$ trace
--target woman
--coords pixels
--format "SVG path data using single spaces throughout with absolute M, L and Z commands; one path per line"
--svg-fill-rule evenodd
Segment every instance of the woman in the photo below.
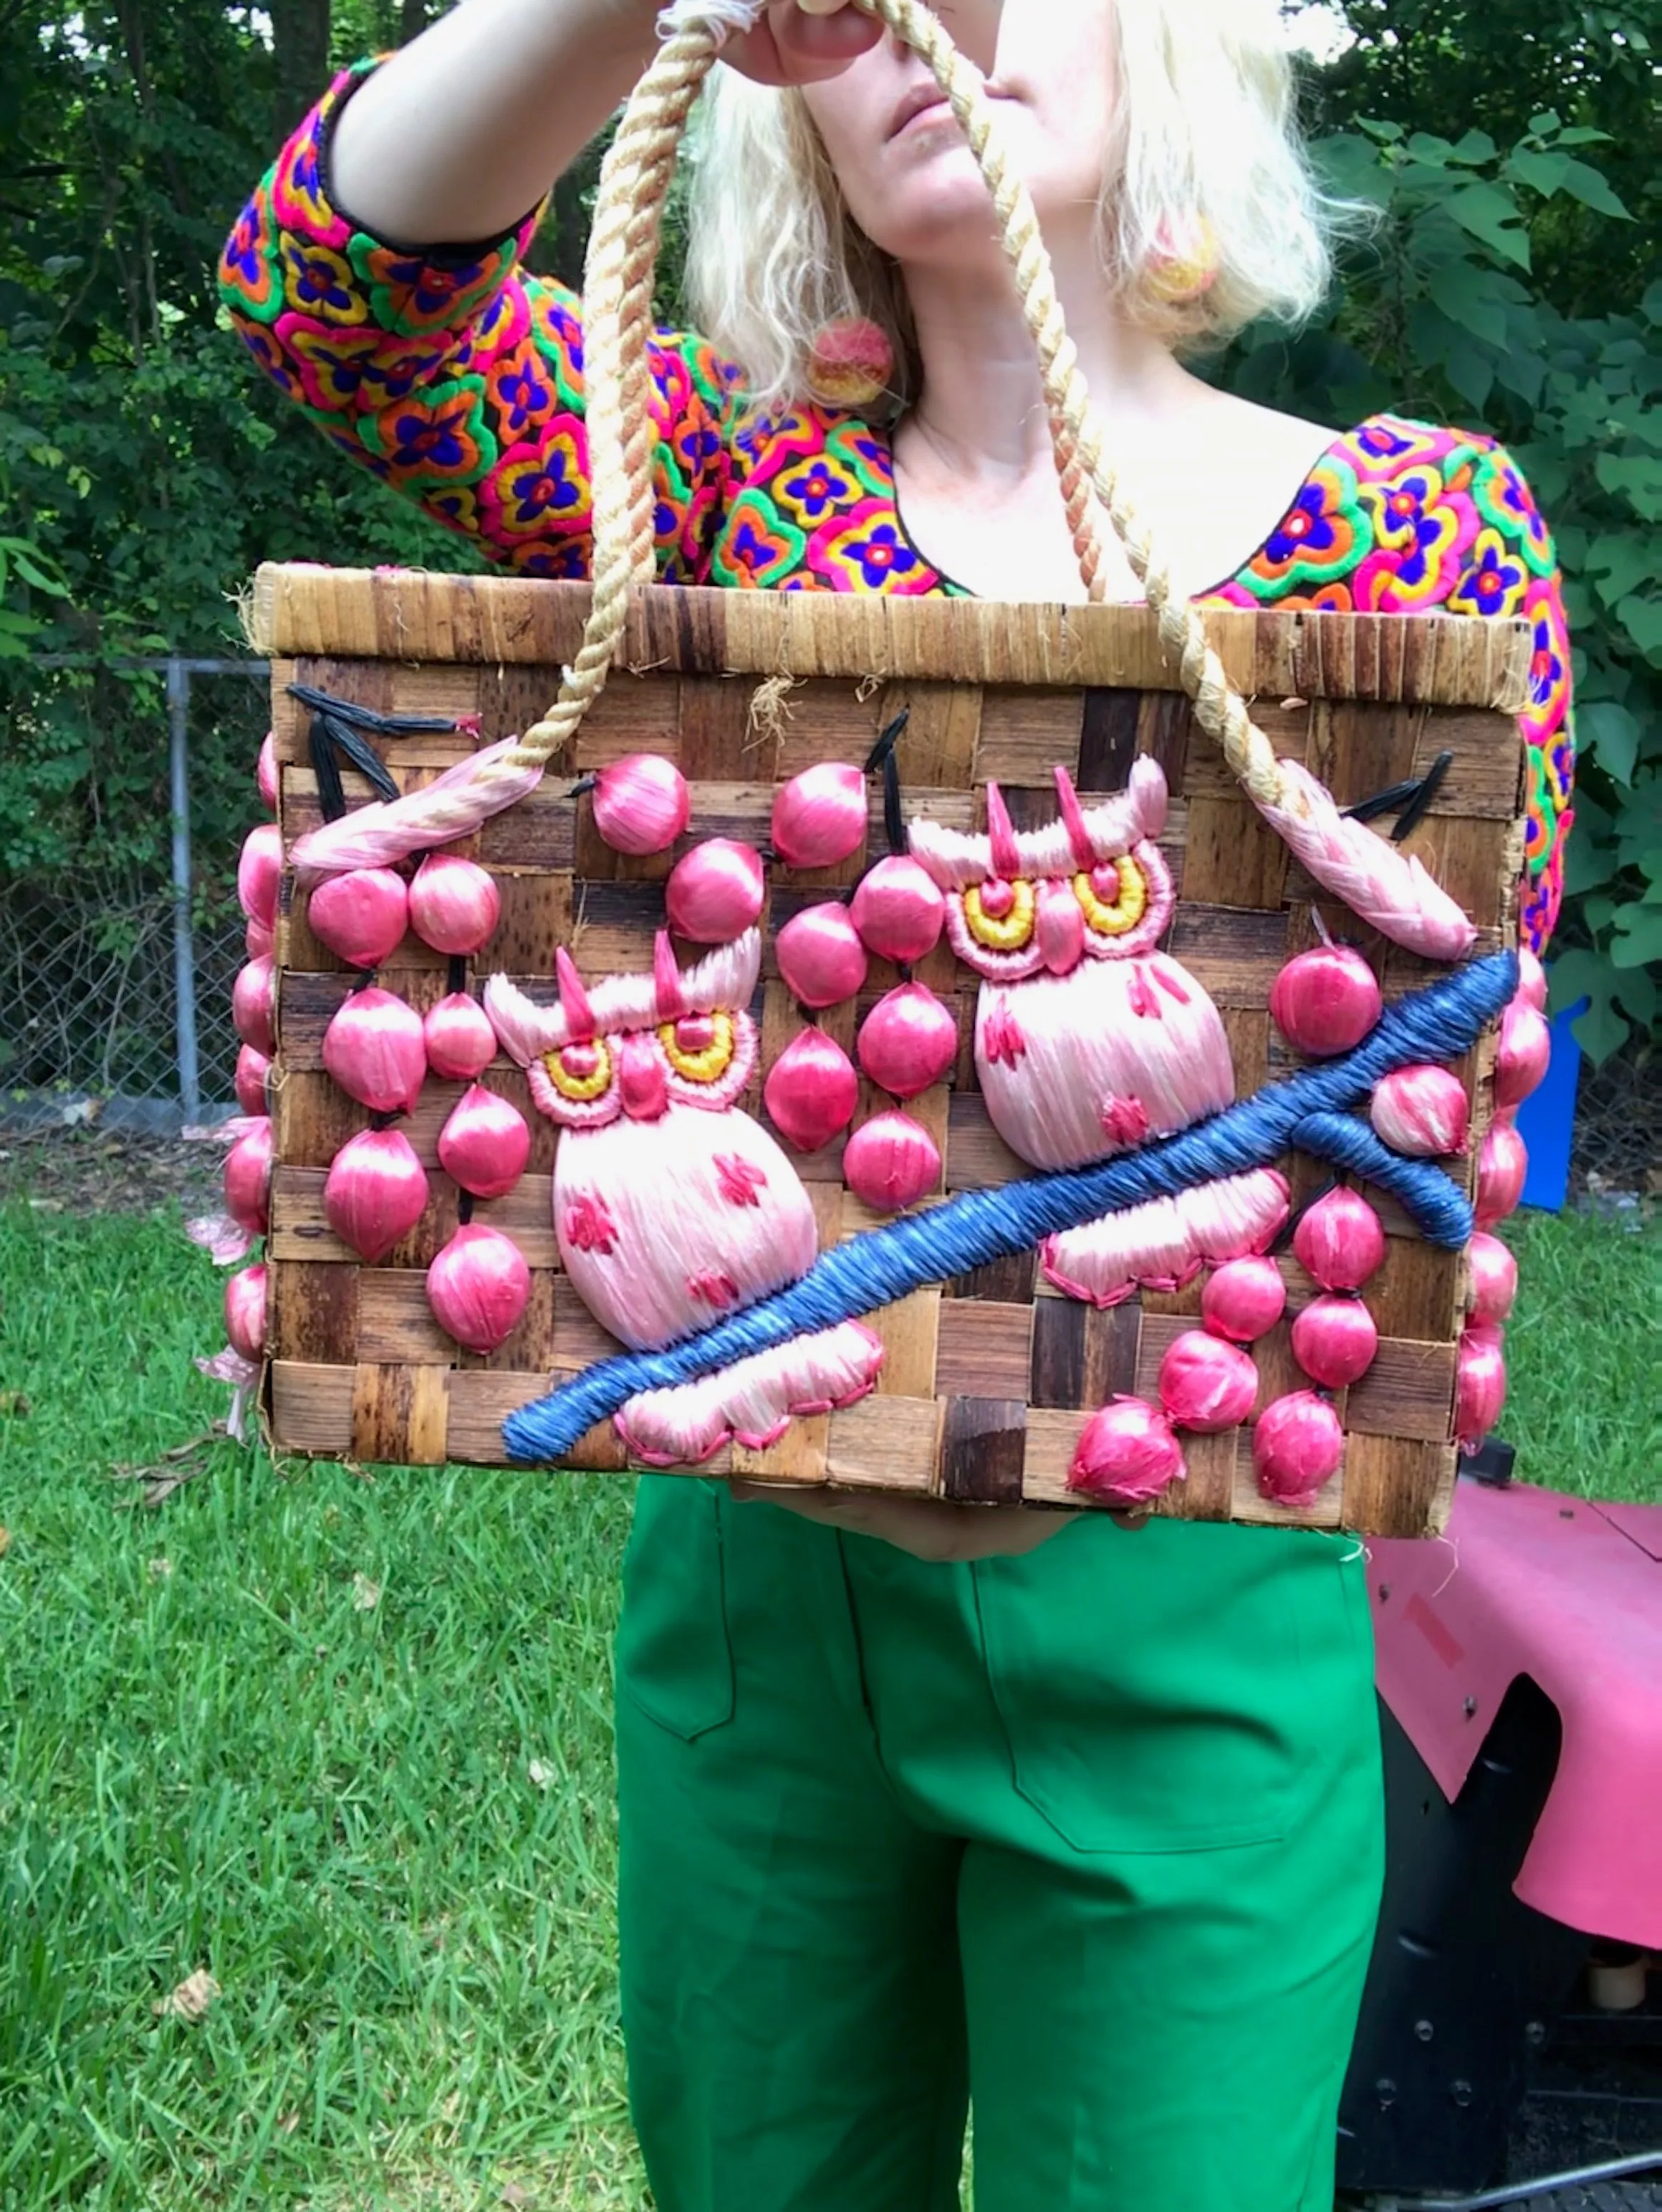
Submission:
M 1156 1522 L 1141 1532 L 888 1502 L 739 1502 L 718 1484 L 647 1479 L 630 1547 L 618 1660 L 622 1963 L 632 2104 L 661 2212 L 949 2212 L 970 2101 L 981 2212 L 1329 2212 L 1335 2118 L 1379 1899 L 1381 1793 L 1361 1549 L 1320 1537 Z M 713 94 L 693 213 L 690 289 L 705 337 L 665 337 L 654 356 L 661 573 L 732 586 L 1079 599 L 1033 359 L 972 159 L 921 64 L 843 0 L 780 0 L 730 44 Z M 1109 445 L 1135 472 L 1179 577 L 1220 602 L 1532 614 L 1538 630 L 1528 934 L 1538 944 L 1554 912 L 1568 782 L 1564 635 L 1550 544 L 1517 471 L 1488 441 L 1380 416 L 1344 434 L 1220 394 L 1180 366 L 1177 349 L 1315 305 L 1328 276 L 1317 198 L 1288 128 L 1288 75 L 1274 36 L 1239 0 L 942 0 L 947 25 L 988 71 L 1010 149 L 1030 182 Z M 590 555 L 580 332 L 571 297 L 519 267 L 534 204 L 628 90 L 653 48 L 654 0 L 470 0 L 388 64 L 340 79 L 285 149 L 227 246 L 225 296 L 257 358 L 344 449 L 513 568 L 580 575 Z M 835 389 L 850 316 L 884 330 L 893 431 L 807 395 Z M 1139 596 L 1117 556 L 1109 595 Z

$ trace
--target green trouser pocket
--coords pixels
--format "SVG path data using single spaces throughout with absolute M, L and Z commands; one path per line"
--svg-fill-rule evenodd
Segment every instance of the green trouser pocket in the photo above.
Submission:
M 682 1477 L 643 1477 L 638 1486 L 634 1520 L 624 1563 L 622 1613 L 616 1648 L 617 1689 L 648 1717 L 684 1740 L 692 1740 L 731 1721 L 734 1711 L 734 1670 L 727 1619 L 722 1534 L 724 1493 L 718 1485 Z
M 1146 1853 L 1227 1848 L 1275 1841 L 1313 1804 L 1340 1747 L 1354 1744 L 1372 1711 L 1371 1663 L 1366 1634 L 1357 1632 L 1360 1577 L 1330 1544 L 1302 1534 L 1156 1522 L 1137 1535 L 1086 1523 L 1025 1558 L 983 1561 L 974 1571 L 989 1684 L 1008 1743 L 1014 1787 L 1077 1851 Z

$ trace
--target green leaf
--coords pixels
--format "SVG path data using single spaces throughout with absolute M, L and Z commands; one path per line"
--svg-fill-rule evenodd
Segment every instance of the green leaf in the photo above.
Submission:
M 1600 172 L 1586 163 L 1569 159 L 1562 186 L 1568 195 L 1600 214 L 1627 221 L 1634 220 L 1630 212 Z
M 1597 479 L 1606 491 L 1625 497 L 1646 520 L 1662 520 L 1662 462 L 1644 455 L 1625 457 L 1604 451 L 1597 455 L 1594 465 Z
M 1450 348 L 1445 370 L 1456 390 L 1479 415 L 1485 406 L 1495 383 L 1494 364 L 1468 341 L 1461 339 Z
M 1609 953 L 1613 965 L 1619 969 L 1628 969 L 1662 960 L 1662 907 L 1647 906 L 1635 902 L 1620 908 Z
M 1657 547 L 1638 531 L 1601 533 L 1590 545 L 1583 564 L 1588 574 L 1598 579 L 1598 594 L 1606 605 L 1612 605 L 1662 573 L 1662 547 Z
M 1580 1000 L 1598 995 L 1606 987 L 1607 964 L 1599 955 L 1589 950 L 1578 948 L 1552 960 L 1548 965 L 1549 989 L 1548 1012 L 1555 1016 L 1578 1004 Z
M 1575 166 L 1566 154 L 1540 152 L 1525 146 L 1518 147 L 1502 166 L 1502 176 L 1525 185 L 1546 198 L 1551 198 L 1564 187 L 1569 170 Z
M 1467 131 L 1458 143 L 1449 149 L 1447 158 L 1452 161 L 1467 165 L 1477 165 L 1494 160 L 1497 150 L 1495 143 L 1486 132 L 1474 128 Z
M 1555 111 L 1548 110 L 1537 113 L 1530 118 L 1528 129 L 1531 134 L 1539 137 L 1547 137 L 1555 135 L 1561 129 L 1561 118 Z
M 1507 313 L 1502 305 L 1482 293 L 1480 273 L 1469 263 L 1461 261 L 1440 264 L 1431 271 L 1428 280 L 1428 295 L 1446 317 L 1497 349 L 1504 349 L 1507 341 Z
M 1641 311 L 1648 323 L 1653 326 L 1662 325 L 1662 276 L 1652 281 L 1642 297 L 1641 303 Z
M 1572 1024 L 1572 1034 L 1595 1066 L 1601 1066 L 1619 1050 L 1631 1034 L 1631 1025 L 1616 1012 L 1613 994 L 1595 998 L 1586 1012 Z
M 1562 131 L 1558 135 L 1557 143 L 1563 146 L 1575 146 L 1613 143 L 1613 134 L 1589 126 L 1577 125 Z
M 1493 185 L 1481 184 L 1466 186 L 1452 195 L 1448 201 L 1449 212 L 1470 234 L 1519 267 L 1531 268 L 1530 242 L 1511 197 Z
M 1619 969 L 1615 982 L 1614 994 L 1621 1006 L 1647 1030 L 1655 1023 L 1659 1004 L 1659 990 L 1655 977 L 1648 969 L 1642 967 Z
M 1609 701 L 1592 703 L 1583 707 L 1577 714 L 1577 732 L 1581 743 L 1595 755 L 1601 768 L 1624 786 L 1631 783 L 1641 733 L 1639 720 L 1625 705 Z
M 1635 595 L 1622 601 L 1616 610 L 1618 617 L 1628 634 L 1648 658 L 1662 662 L 1662 599 L 1646 599 Z

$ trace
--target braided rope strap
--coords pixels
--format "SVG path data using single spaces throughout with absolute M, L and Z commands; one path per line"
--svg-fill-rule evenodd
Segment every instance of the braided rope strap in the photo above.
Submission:
M 372 831 L 385 857 L 399 857 L 466 833 L 522 796 L 550 760 L 563 752 L 604 684 L 624 631 L 631 586 L 653 580 L 653 426 L 648 403 L 652 287 L 663 207 L 689 112 L 727 37 L 758 20 L 766 0 L 678 0 L 661 21 L 665 40 L 627 106 L 603 169 L 588 252 L 583 306 L 594 520 L 593 608 L 581 647 L 552 707 L 520 738 L 463 765 L 471 771 L 299 840 L 292 857 L 303 872 L 362 864 L 334 857 L 331 832 Z M 982 76 L 921 0 L 853 0 L 922 58 L 949 102 L 988 184 L 1025 320 L 1035 343 L 1065 507 L 1088 598 L 1104 597 L 1104 556 L 1096 518 L 1105 512 L 1151 606 L 1202 729 L 1217 742 L 1246 794 L 1317 880 L 1391 940 L 1431 957 L 1451 961 L 1470 951 L 1477 934 L 1466 915 L 1421 866 L 1361 824 L 1344 818 L 1325 787 L 1297 763 L 1280 760 L 1209 645 L 1200 611 L 1178 589 L 1111 460 L 1062 311 L 1031 195 L 1013 168 Z

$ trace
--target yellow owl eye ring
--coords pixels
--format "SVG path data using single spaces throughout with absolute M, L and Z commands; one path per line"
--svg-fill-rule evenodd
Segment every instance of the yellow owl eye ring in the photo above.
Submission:
M 1024 878 L 969 888 L 963 895 L 964 913 L 969 931 L 976 941 L 990 951 L 1003 952 L 1018 951 L 1028 943 L 1033 933 L 1036 903 L 1033 885 Z M 1002 905 L 1001 894 L 1008 896 L 1008 904 L 1002 912 L 989 912 L 989 906 Z
M 612 1079 L 612 1057 L 606 1044 L 599 1038 L 571 1042 L 561 1049 L 544 1054 L 543 1064 L 557 1092 L 574 1103 L 591 1103 L 605 1095 Z
M 1148 887 L 1141 868 L 1128 855 L 1092 872 L 1082 872 L 1075 877 L 1073 886 L 1090 930 L 1112 938 L 1129 933 L 1142 920 L 1148 904 Z M 1101 896 L 1107 884 L 1103 881 L 1111 868 L 1118 878 L 1111 901 Z
M 675 1073 L 690 1082 L 703 1084 L 715 1083 L 726 1073 L 734 1057 L 735 1041 L 734 1023 L 728 1013 L 717 1012 L 706 1016 L 688 1016 L 661 1024 L 657 1034 L 666 1056 Z

